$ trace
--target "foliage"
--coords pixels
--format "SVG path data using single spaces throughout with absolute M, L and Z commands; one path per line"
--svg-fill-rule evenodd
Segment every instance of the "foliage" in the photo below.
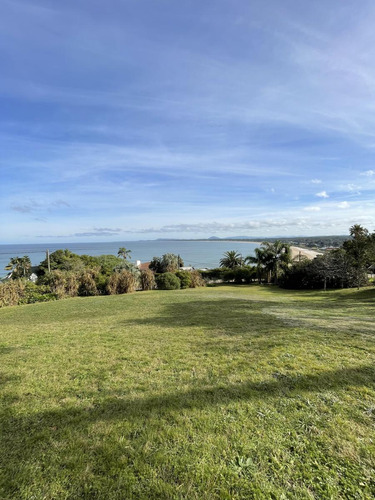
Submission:
M 80 256 L 74 253 L 67 249 L 64 250 L 60 249 L 50 254 L 50 267 L 51 271 L 57 270 L 64 271 L 82 271 L 85 266 L 85 262 L 81 258 Z M 40 264 L 37 271 L 38 276 L 42 276 L 48 272 L 48 263 L 46 257 Z
M 82 255 L 78 257 L 82 260 L 85 267 L 92 268 L 99 268 L 101 274 L 108 276 L 114 272 L 115 268 L 121 266 L 124 260 L 120 258 L 113 255 L 104 255 L 96 256 Z
M 242 255 L 238 253 L 234 250 L 230 251 L 225 252 L 223 257 L 220 261 L 220 267 L 231 269 L 242 266 L 244 262 Z
M 0 284 L 0 307 L 11 306 L 25 304 L 29 304 L 37 302 L 43 302 L 57 299 L 56 295 L 50 292 L 50 288 L 46 286 L 39 286 L 31 282 L 24 279 L 20 279 L 16 280 L 8 280 L 7 282 Z
M 214 268 L 212 269 L 204 270 L 200 271 L 201 275 L 205 281 L 218 281 L 222 280 L 225 274 L 225 272 L 229 270 L 228 268 Z
M 129 256 L 130 258 L 131 250 L 124 248 L 126 247 L 120 247 L 118 251 L 118 257 L 122 257 L 126 261 Z
M 131 272 L 125 269 L 114 273 L 113 273 L 109 279 L 107 286 L 107 290 L 110 295 L 115 294 L 119 294 L 130 293 L 135 291 L 138 283 L 135 275 Z
M 11 272 L 11 278 L 13 279 L 28 278 L 31 273 L 31 262 L 29 257 L 25 255 L 26 256 L 20 257 L 15 257 L 11 258 L 9 264 L 4 269 Z
M 98 290 L 97 286 L 96 281 L 100 273 L 98 268 L 86 268 L 79 274 L 79 281 L 78 294 L 81 296 L 93 296 L 98 295 Z
M 206 283 L 202 276 L 201 272 L 197 270 L 194 270 L 190 271 L 190 288 L 193 288 L 202 287 L 206 285 Z
M 191 272 L 184 270 L 182 271 L 178 271 L 175 273 L 177 277 L 178 277 L 180 281 L 180 285 L 181 289 L 191 288 L 192 280 Z
M 239 268 L 231 269 L 226 270 L 223 274 L 222 279 L 225 282 L 231 282 L 233 281 L 238 284 L 246 283 L 247 284 L 251 283 L 257 276 L 255 267 L 249 266 L 244 266 Z
M 178 277 L 173 273 L 169 272 L 165 272 L 156 276 L 156 280 L 157 288 L 163 290 L 173 290 L 180 289 L 181 285 L 181 283 Z
M 344 242 L 343 246 L 351 265 L 355 275 L 355 283 L 358 288 L 360 287 L 364 275 L 371 262 L 371 257 L 374 257 L 373 253 L 374 243 L 374 238 L 370 236 L 368 230 L 357 224 L 352 226 L 349 230 L 351 239 Z
M 66 283 L 67 273 L 57 269 L 46 273 L 42 278 L 38 280 L 38 283 L 49 287 L 50 291 L 59 299 L 63 298 L 67 296 Z M 74 279 L 76 282 L 75 287 L 78 292 L 78 283 L 76 275 L 74 275 Z M 72 285 L 69 277 L 69 290 L 71 290 Z M 71 293 L 68 294 L 71 296 Z
M 154 257 L 150 263 L 149 268 L 156 273 L 174 272 L 179 270 L 179 268 L 184 266 L 184 263 L 180 256 L 171 253 L 167 253 L 160 257 Z
M 154 289 L 156 285 L 154 273 L 149 269 L 145 269 L 140 272 L 140 282 L 142 290 L 145 291 Z
M 255 256 L 250 256 L 246 257 L 245 261 L 251 263 L 256 264 L 257 273 L 259 284 L 261 281 L 264 274 L 266 274 L 268 282 L 274 281 L 277 285 L 281 275 L 287 270 L 291 260 L 291 251 L 289 245 L 278 240 L 272 242 L 263 242 L 260 248 L 255 248 Z
M 358 280 L 358 275 L 353 268 L 345 251 L 341 249 L 337 249 L 323 254 L 310 261 L 306 260 L 294 263 L 285 273 L 281 279 L 280 284 L 283 288 L 298 289 L 319 289 L 352 287 L 357 286 Z M 363 286 L 367 281 L 367 277 L 364 271 L 359 282 Z

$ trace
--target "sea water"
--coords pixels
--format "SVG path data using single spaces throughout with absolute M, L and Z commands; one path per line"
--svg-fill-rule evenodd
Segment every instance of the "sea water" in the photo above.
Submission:
M 6 275 L 4 268 L 12 257 L 18 257 L 29 256 L 33 267 L 45 259 L 47 248 L 51 253 L 58 249 L 68 249 L 72 252 L 81 255 L 85 254 L 95 256 L 106 254 L 116 255 L 121 246 L 131 250 L 130 260 L 134 262 L 138 260 L 145 262 L 149 261 L 155 256 L 160 256 L 166 253 L 173 253 L 181 256 L 186 266 L 191 266 L 197 269 L 218 267 L 220 260 L 226 251 L 234 250 L 243 256 L 254 255 L 254 249 L 260 245 L 259 243 L 232 241 L 201 241 L 165 240 L 149 240 L 145 241 L 90 242 L 86 243 L 55 243 L 0 245 L 0 276 Z

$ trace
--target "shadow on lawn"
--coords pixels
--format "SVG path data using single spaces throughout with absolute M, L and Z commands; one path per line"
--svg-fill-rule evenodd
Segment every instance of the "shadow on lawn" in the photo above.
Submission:
M 165 415 L 172 411 L 180 411 L 186 409 L 203 409 L 208 406 L 223 405 L 234 401 L 286 397 L 295 397 L 296 393 L 313 392 L 323 392 L 329 390 L 347 388 L 355 386 L 366 386 L 375 389 L 375 367 L 371 365 L 364 365 L 354 368 L 347 368 L 331 371 L 322 371 L 315 374 L 303 375 L 284 375 L 276 372 L 271 379 L 260 382 L 253 382 L 249 381 L 238 384 L 224 385 L 195 388 L 188 391 L 171 393 L 143 398 L 127 398 L 120 394 L 114 394 L 101 401 L 95 401 L 96 393 L 91 395 L 93 405 L 90 409 L 73 407 L 42 412 L 26 417 L 12 417 L 8 425 L 3 427 L 4 434 L 17 433 L 24 431 L 30 432 L 52 426 L 63 427 L 74 427 L 76 423 L 89 424 L 98 420 L 118 420 L 123 419 L 130 420 L 145 419 L 156 411 L 161 416 Z
M 58 455 L 57 459 L 60 467 L 65 468 L 64 462 L 71 460 L 70 442 L 77 440 L 86 450 L 88 463 L 93 459 L 89 436 L 91 431 L 90 426 L 98 422 L 127 422 L 133 425 L 132 429 L 143 429 L 150 419 L 156 432 L 161 432 L 176 412 L 202 410 L 208 407 L 219 407 L 218 412 L 225 405 L 235 401 L 246 401 L 270 398 L 294 397 L 305 392 L 323 392 L 327 390 L 348 388 L 352 386 L 364 386 L 375 388 L 375 369 L 371 364 L 355 368 L 348 368 L 332 371 L 324 371 L 316 374 L 287 376 L 275 373 L 274 378 L 258 383 L 249 381 L 238 384 L 196 388 L 187 391 L 170 393 L 143 398 L 128 398 L 120 394 L 112 394 L 101 400 L 96 400 L 97 394 L 92 394 L 90 408 L 72 407 L 44 411 L 28 416 L 11 415 L 8 409 L 1 415 L 2 427 L 0 434 L 2 445 L 8 452 L 8 459 L 4 465 L 3 471 L 7 486 L 13 495 L 20 486 L 17 476 L 24 482 L 23 470 L 28 470 L 28 462 L 47 464 L 49 453 L 54 453 L 52 443 L 60 442 L 66 451 Z M 117 451 L 104 446 L 106 458 L 100 455 L 102 460 L 115 460 Z M 129 439 L 138 439 L 129 435 Z
M 149 325 L 170 328 L 188 329 L 194 327 L 203 327 L 210 331 L 214 330 L 221 334 L 231 335 L 242 334 L 256 335 L 270 332 L 274 334 L 280 330 L 285 330 L 290 327 L 286 326 L 284 321 L 264 313 L 270 304 L 266 301 L 256 301 L 245 298 L 233 298 L 229 297 L 224 299 L 198 300 L 183 302 L 174 301 L 173 303 L 165 305 L 162 314 L 158 316 L 149 316 L 120 321 L 120 325 L 131 326 L 145 326 Z

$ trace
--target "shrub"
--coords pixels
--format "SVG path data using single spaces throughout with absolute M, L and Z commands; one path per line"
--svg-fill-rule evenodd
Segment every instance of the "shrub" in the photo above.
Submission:
M 49 287 L 51 293 L 55 294 L 58 299 L 60 299 L 66 296 L 66 287 L 65 289 L 66 281 L 66 273 L 59 270 L 53 270 L 55 271 L 48 272 L 40 279 L 38 281 L 39 284 L 45 285 Z
M 206 283 L 202 276 L 202 275 L 199 271 L 195 270 L 194 270 L 190 272 L 190 281 L 191 279 L 190 287 L 193 288 L 204 286 L 206 285 Z
M 253 279 L 256 279 L 256 268 L 248 266 L 244 267 L 231 269 L 232 270 L 226 270 L 223 274 L 223 281 L 228 282 L 233 281 L 238 284 L 247 283 L 251 283 Z
M 6 283 L 0 284 L 0 307 L 10 306 L 17 305 L 24 296 L 25 289 L 25 285 L 23 281 L 19 280 L 13 280 Z
M 135 291 L 137 286 L 137 279 L 135 275 L 131 272 L 124 269 L 123 271 L 113 273 L 110 277 L 108 281 L 107 287 L 107 291 L 110 295 L 115 294 L 131 293 Z
M 184 266 L 184 263 L 180 256 L 171 253 L 167 253 L 160 257 L 153 257 L 152 261 L 151 261 L 149 266 L 151 270 L 157 273 L 173 272 L 178 271 L 180 267 Z
M 200 272 L 202 277 L 207 281 L 211 281 L 222 280 L 226 271 L 229 269 L 225 268 L 215 268 L 213 269 L 206 270 Z
M 180 289 L 181 285 L 180 279 L 174 274 L 170 272 L 166 272 L 161 274 L 156 277 L 156 281 L 158 289 L 167 290 L 173 290 Z
M 79 283 L 78 294 L 81 296 L 93 296 L 98 295 L 98 290 L 96 285 L 96 281 L 95 281 L 99 274 L 98 269 L 94 268 L 92 269 L 86 269 L 80 274 L 79 279 Z
M 126 270 L 123 270 L 118 273 L 117 292 L 119 294 L 127 293 L 131 293 L 135 291 L 137 287 L 137 279 L 135 275 L 131 272 Z
M 145 269 L 147 270 L 142 270 L 140 276 L 140 281 L 142 290 L 146 291 L 155 288 L 156 283 L 155 280 L 155 276 L 153 272 L 149 269 Z
M 38 302 L 43 302 L 56 299 L 58 297 L 54 294 L 50 293 L 50 288 L 47 286 L 40 286 L 25 280 L 13 280 L 0 285 L 0 307 L 10 306 L 22 304 L 26 304 Z
M 178 277 L 180 281 L 180 285 L 181 289 L 184 289 L 192 287 L 192 273 L 188 271 L 178 271 L 174 274 Z

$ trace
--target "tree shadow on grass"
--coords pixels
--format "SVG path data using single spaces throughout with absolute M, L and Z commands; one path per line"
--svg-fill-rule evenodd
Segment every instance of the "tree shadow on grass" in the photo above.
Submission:
M 165 305 L 161 315 L 125 320 L 120 320 L 119 324 L 125 326 L 155 326 L 167 328 L 191 329 L 193 327 L 203 327 L 209 332 L 215 331 L 223 335 L 239 335 L 247 334 L 252 335 L 269 333 L 287 329 L 285 322 L 265 313 L 267 308 L 270 304 L 266 301 L 253 301 L 246 298 L 221 298 L 209 300 L 193 300 L 186 302 L 175 302 Z
M 180 391 L 146 397 L 129 398 L 119 393 L 108 394 L 98 401 L 98 394 L 88 395 L 92 404 L 87 408 L 77 407 L 66 407 L 58 409 L 42 411 L 31 415 L 20 416 L 6 411 L 0 416 L 2 424 L 0 433 L 2 448 L 8 451 L 7 461 L 3 465 L 7 498 L 17 498 L 17 491 L 21 484 L 29 480 L 22 470 L 28 470 L 30 463 L 45 464 L 38 467 L 47 467 L 49 453 L 54 453 L 54 459 L 59 465 L 60 470 L 64 469 L 66 461 L 71 460 L 71 452 L 72 440 L 82 443 L 88 453 L 93 454 L 89 438 L 91 426 L 98 422 L 113 423 L 115 427 L 121 422 L 132 424 L 132 429 L 142 429 L 151 422 L 155 431 L 160 432 L 172 416 L 186 411 L 203 410 L 214 407 L 220 408 L 233 402 L 243 402 L 268 399 L 292 398 L 304 393 L 320 392 L 365 386 L 375 390 L 375 369 L 371 364 L 354 368 L 345 368 L 333 371 L 323 371 L 316 374 L 285 376 L 275 372 L 272 378 L 259 383 L 251 381 L 235 384 L 194 388 L 186 391 Z M 96 465 L 105 468 L 106 460 L 116 460 L 118 450 L 107 447 L 105 449 L 105 463 Z M 56 453 L 51 446 L 60 441 L 63 450 L 67 450 L 56 457 Z M 94 455 L 96 462 L 102 458 Z M 76 483 L 80 479 L 73 476 Z M 138 439 L 130 435 L 129 439 Z

